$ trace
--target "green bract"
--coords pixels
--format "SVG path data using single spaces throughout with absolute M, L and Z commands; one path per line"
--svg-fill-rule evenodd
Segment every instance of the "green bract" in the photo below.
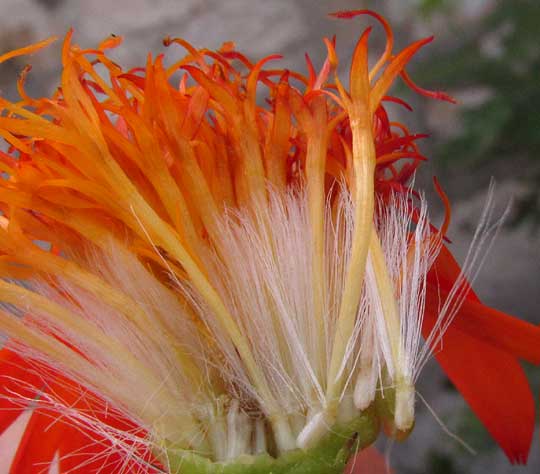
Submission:
M 337 425 L 314 447 L 304 451 L 299 449 L 288 452 L 278 458 L 274 458 L 266 454 L 258 456 L 242 456 L 233 461 L 227 462 L 214 462 L 193 452 L 173 450 L 168 451 L 171 474 L 342 474 L 349 458 L 359 450 L 372 444 L 378 436 L 379 430 L 379 420 L 375 412 L 374 408 L 370 408 L 353 420 L 345 424 Z

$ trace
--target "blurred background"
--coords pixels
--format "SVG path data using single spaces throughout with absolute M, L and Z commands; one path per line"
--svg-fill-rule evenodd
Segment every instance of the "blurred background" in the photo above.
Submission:
M 450 232 L 454 254 L 463 259 L 482 208 L 491 177 L 495 178 L 498 208 L 502 212 L 511 201 L 511 211 L 475 285 L 483 302 L 540 324 L 540 83 L 540 2 L 536 0 L 391 0 L 383 1 L 241 0 L 0 0 L 0 53 L 54 35 L 63 36 L 69 27 L 75 27 L 75 42 L 89 48 L 111 33 L 125 37 L 125 42 L 112 56 L 125 67 L 144 64 L 147 53 L 164 51 L 161 41 L 166 35 L 181 36 L 199 47 L 218 48 L 224 40 L 233 40 L 241 50 L 254 59 L 274 53 L 283 53 L 283 66 L 304 70 L 304 53 L 308 51 L 315 64 L 321 66 L 326 51 L 321 37 L 336 34 L 341 63 L 347 65 L 358 35 L 369 20 L 339 21 L 326 17 L 329 11 L 370 7 L 383 14 L 393 26 L 398 49 L 419 38 L 435 34 L 436 41 L 421 52 L 408 70 L 421 86 L 445 90 L 458 100 L 458 106 L 425 99 L 398 85 L 395 92 L 414 106 L 414 113 L 392 110 L 393 116 L 407 124 L 411 130 L 431 134 L 420 148 L 431 160 L 417 178 L 417 186 L 425 189 L 432 204 L 432 218 L 436 223 L 442 219 L 440 202 L 432 190 L 432 176 L 436 174 L 453 203 L 453 220 Z M 377 446 L 388 453 L 397 474 L 467 474 L 540 473 L 540 440 L 536 432 L 528 467 L 511 466 L 434 362 L 421 375 L 419 391 L 446 427 L 478 451 L 471 455 L 449 436 L 420 401 L 415 431 L 406 442 L 392 445 L 381 438 Z M 16 98 L 15 79 L 28 61 L 34 66 L 28 81 L 28 91 L 34 95 L 51 93 L 57 85 L 60 65 L 59 44 L 33 57 L 25 57 L 0 65 L 0 95 Z M 373 35 L 372 51 L 383 45 L 384 36 L 378 26 Z M 540 375 L 527 366 L 532 375 L 533 389 L 538 395 Z M 171 49 L 169 59 L 183 54 Z

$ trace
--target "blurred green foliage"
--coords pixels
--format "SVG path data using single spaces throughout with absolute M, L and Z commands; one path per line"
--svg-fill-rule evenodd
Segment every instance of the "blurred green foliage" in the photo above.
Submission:
M 518 161 L 525 169 L 516 169 L 516 175 L 521 177 L 526 183 L 528 191 L 518 200 L 514 223 L 532 219 L 537 229 L 540 224 L 540 0 L 502 0 L 494 2 L 494 6 L 470 31 L 463 25 L 454 25 L 457 46 L 439 53 L 422 64 L 421 80 L 423 84 L 441 87 L 445 90 L 461 90 L 469 88 L 479 88 L 487 93 L 487 99 L 476 105 L 462 108 L 462 129 L 458 135 L 443 145 L 438 154 L 447 164 L 462 160 L 475 164 L 496 160 Z M 446 15 L 452 4 L 445 0 L 423 0 L 420 5 L 421 12 L 429 15 L 442 10 Z
M 435 451 L 431 451 L 428 455 L 427 464 L 427 469 L 430 474 L 458 474 L 453 458 L 447 454 Z M 460 474 L 465 474 L 465 473 L 459 470 Z
M 421 0 L 419 6 L 420 11 L 423 15 L 428 16 L 433 13 L 444 9 L 448 9 L 449 5 L 448 0 Z

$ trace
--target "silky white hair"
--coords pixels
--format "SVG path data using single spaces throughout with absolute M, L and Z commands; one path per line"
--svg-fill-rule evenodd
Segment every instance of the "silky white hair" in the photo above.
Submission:
M 52 394 L 43 393 L 41 402 L 64 413 L 74 424 L 101 435 L 133 458 L 136 446 L 151 447 L 166 460 L 166 451 L 160 440 L 177 440 L 218 460 L 234 459 L 242 454 L 259 454 L 269 449 L 271 432 L 265 427 L 265 417 L 273 415 L 253 383 L 235 347 L 202 295 L 185 279 L 172 272 L 164 284 L 121 243 L 112 238 L 106 247 L 89 250 L 84 258 L 90 271 L 113 289 L 107 299 L 100 298 L 93 287 L 58 276 L 53 285 L 45 280 L 31 282 L 31 290 L 50 302 L 49 306 L 20 299 L 0 320 L 14 348 L 30 359 L 56 368 L 90 390 L 147 434 L 121 433 L 87 414 L 65 405 Z M 268 188 L 268 202 L 245 209 L 228 209 L 217 219 L 215 235 L 205 255 L 200 256 L 209 280 L 239 327 L 284 419 L 285 433 L 279 440 L 284 449 L 301 448 L 310 436 L 320 437 L 332 427 L 317 417 L 326 404 L 327 372 L 334 344 L 338 314 L 351 252 L 354 226 L 354 204 L 345 186 L 335 186 L 325 205 L 323 288 L 314 288 L 313 238 L 307 197 L 304 189 L 291 189 L 284 193 Z M 413 384 L 465 298 L 466 282 L 473 280 L 501 224 L 492 224 L 493 186 L 460 277 L 443 303 L 434 330 L 424 342 L 421 331 L 426 297 L 426 277 L 441 246 L 441 236 L 431 229 L 424 197 L 415 198 L 410 193 L 394 193 L 377 201 L 373 227 L 380 242 L 399 317 L 399 358 L 395 360 L 383 309 L 372 257 L 369 253 L 364 281 L 358 281 L 361 296 L 353 329 L 347 339 L 339 374 L 344 377 L 339 420 L 349 420 L 372 403 L 378 390 L 394 383 L 397 370 Z M 322 291 L 322 326 L 313 323 L 315 291 Z M 228 395 L 214 390 L 212 380 L 219 377 Z M 23 320 L 16 314 L 22 311 L 32 314 Z

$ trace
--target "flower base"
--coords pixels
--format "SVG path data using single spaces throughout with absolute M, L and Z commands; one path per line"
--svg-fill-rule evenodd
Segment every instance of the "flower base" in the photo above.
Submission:
M 267 454 L 256 456 L 241 456 L 234 460 L 226 462 L 213 462 L 209 459 L 191 452 L 172 450 L 168 451 L 171 474 L 342 474 L 350 457 L 360 450 L 372 444 L 378 436 L 379 430 L 379 421 L 374 409 L 368 409 L 359 416 L 347 423 L 335 426 L 315 447 L 305 450 L 298 449 L 286 453 L 276 458 L 272 457 Z

